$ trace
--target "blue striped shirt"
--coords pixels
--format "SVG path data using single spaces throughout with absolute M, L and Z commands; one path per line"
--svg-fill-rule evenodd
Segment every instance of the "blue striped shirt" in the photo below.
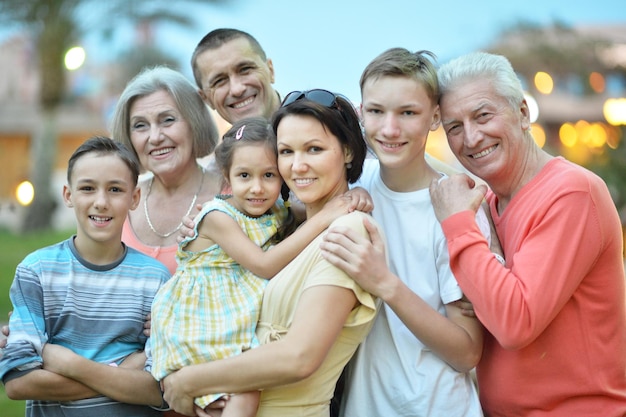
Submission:
M 143 326 L 146 316 L 150 311 L 152 299 L 162 284 L 169 279 L 170 275 L 166 267 L 159 262 L 129 247 L 125 247 L 125 253 L 118 261 L 107 265 L 95 265 L 88 262 L 77 253 L 73 237 L 62 242 L 33 252 L 18 265 L 10 293 L 13 309 L 10 321 L 11 332 L 0 362 L 0 377 L 5 381 L 22 375 L 31 370 L 41 368 L 42 361 L 41 354 L 45 342 L 62 345 L 91 360 L 102 363 L 120 362 L 131 353 L 144 348 L 147 339 L 143 334 Z M 161 414 L 147 406 L 123 404 L 104 397 L 69 402 L 43 401 L 27 401 L 27 416 L 82 416 L 157 416 Z

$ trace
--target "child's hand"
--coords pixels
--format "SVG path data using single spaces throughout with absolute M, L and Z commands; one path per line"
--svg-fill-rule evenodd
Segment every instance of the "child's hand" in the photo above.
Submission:
M 208 405 L 207 405 L 205 409 L 202 409 L 196 405 L 194 405 L 195 411 L 197 417 L 220 417 L 226 405 L 226 403 L 230 397 L 226 395 L 219 398 L 219 399 Z
M 202 204 L 196 205 L 197 212 L 186 216 L 182 218 L 182 225 L 178 232 L 177 239 L 177 243 L 181 243 L 185 238 L 194 236 L 194 232 L 195 224 L 194 220 L 195 216 L 199 213 L 202 208 Z
M 328 227 L 336 219 L 343 215 L 350 213 L 354 209 L 350 209 L 353 205 L 352 197 L 346 194 L 342 194 L 334 197 L 326 203 L 322 209 L 313 217 L 324 219 L 324 224 Z
M 364 212 L 369 213 L 373 210 L 374 206 L 373 201 L 370 195 L 364 188 L 360 187 L 354 187 L 343 195 L 350 198 L 351 204 L 349 210 L 351 212 L 355 210 Z

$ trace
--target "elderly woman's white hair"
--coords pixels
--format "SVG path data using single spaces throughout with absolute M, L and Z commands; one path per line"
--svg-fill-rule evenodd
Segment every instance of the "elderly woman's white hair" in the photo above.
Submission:
M 219 139 L 217 127 L 206 105 L 202 100 L 195 87 L 184 75 L 179 72 L 163 66 L 144 69 L 129 82 L 118 100 L 111 124 L 110 131 L 113 139 L 123 143 L 136 154 L 130 138 L 130 109 L 133 103 L 139 98 L 144 97 L 159 91 L 165 91 L 172 97 L 178 110 L 189 125 L 192 133 L 192 148 L 194 157 L 200 158 L 212 153 Z

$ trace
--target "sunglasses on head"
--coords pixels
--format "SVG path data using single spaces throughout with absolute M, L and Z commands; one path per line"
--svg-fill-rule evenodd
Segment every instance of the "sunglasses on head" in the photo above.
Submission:
M 314 102 L 329 108 L 337 108 L 337 104 L 336 101 L 337 97 L 341 97 L 349 102 L 346 98 L 338 94 L 335 94 L 329 91 L 321 89 L 311 89 L 313 90 L 301 91 L 293 91 L 287 94 L 280 107 L 284 107 L 289 105 L 300 99 L 306 99 Z

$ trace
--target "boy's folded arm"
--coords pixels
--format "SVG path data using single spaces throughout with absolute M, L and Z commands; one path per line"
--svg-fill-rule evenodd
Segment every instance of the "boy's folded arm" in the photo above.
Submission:
M 42 369 L 33 369 L 26 372 L 14 371 L 7 374 L 3 379 L 7 395 L 10 399 L 17 400 L 69 401 L 78 400 L 97 396 L 99 393 L 79 382 L 49 371 Z
M 130 355 L 120 366 L 112 366 L 108 364 L 96 362 L 83 357 L 66 348 L 57 345 L 47 344 L 44 350 L 44 368 L 65 376 L 80 383 L 105 396 L 120 402 L 132 404 L 148 405 L 160 407 L 162 403 L 161 391 L 158 384 L 149 372 L 142 369 L 146 359 L 144 352 Z

